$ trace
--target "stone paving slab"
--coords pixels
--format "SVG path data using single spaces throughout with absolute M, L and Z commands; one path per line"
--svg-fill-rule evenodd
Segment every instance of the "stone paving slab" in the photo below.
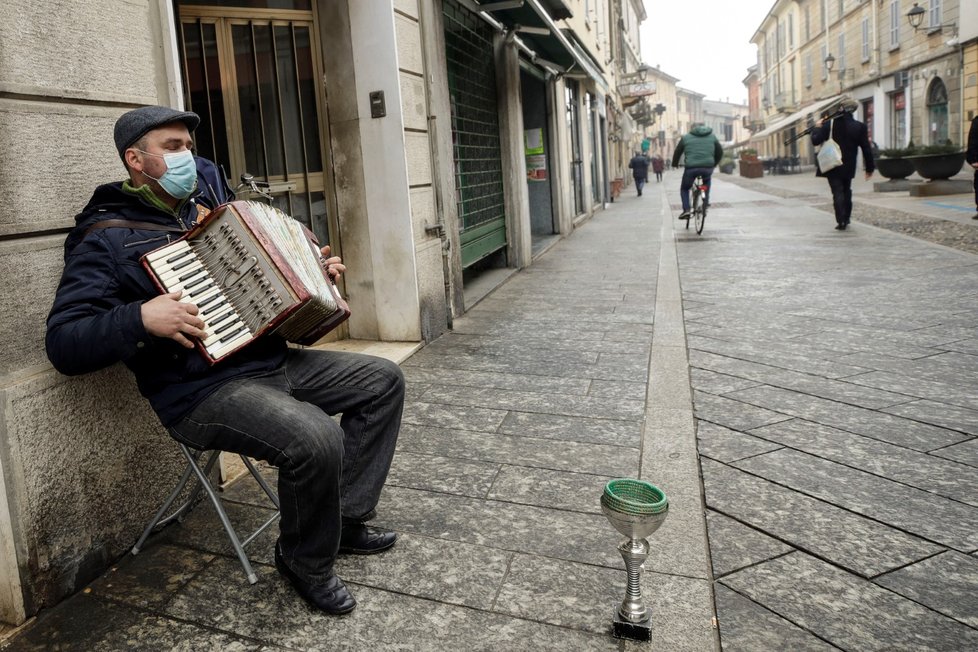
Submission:
M 732 572 L 782 555 L 796 550 L 789 545 L 738 521 L 712 510 L 707 511 L 707 520 L 714 578 L 719 578 Z
M 463 410 L 470 407 L 542 413 L 593 418 L 636 420 L 643 418 L 645 408 L 644 401 L 613 399 L 604 397 L 572 396 L 534 392 L 485 388 L 475 393 L 469 388 L 435 385 L 422 395 L 421 401 L 431 404 L 447 404 Z
M 407 452 L 402 448 L 393 461 L 387 481 L 388 485 L 480 498 L 486 497 L 499 471 L 500 465 L 496 463 L 474 462 L 465 461 L 455 457 L 445 457 L 429 454 L 418 454 Z
M 570 471 L 600 475 L 634 474 L 637 470 L 639 440 L 633 440 L 630 446 L 583 442 L 537 437 L 539 433 L 518 429 L 515 435 L 465 431 L 405 424 L 398 442 L 399 452 L 481 462 L 490 462 L 496 465 L 519 462 L 522 467 Z
M 715 372 L 708 369 L 694 367 L 689 370 L 693 386 L 699 390 L 710 394 L 719 395 L 738 390 L 756 386 L 763 383 L 759 381 L 743 378 L 733 375 Z
M 973 650 L 978 646 L 978 631 L 882 588 L 866 582 L 838 568 L 803 553 L 793 553 L 740 571 L 721 579 L 723 584 L 821 638 L 843 649 L 874 651 L 906 650 L 942 652 Z
M 489 501 L 391 486 L 383 495 L 378 511 L 384 514 L 383 524 L 400 531 L 511 551 L 532 551 L 537 554 L 558 559 L 614 567 L 622 563 L 613 545 L 617 535 L 603 516 L 494 501 Z
M 925 398 L 944 403 L 978 410 L 978 398 L 973 390 L 973 384 L 961 385 L 923 379 L 914 376 L 884 371 L 874 371 L 845 377 L 846 382 L 864 385 L 916 397 Z
M 731 463 L 735 467 L 789 488 L 928 540 L 967 552 L 978 548 L 978 508 L 966 505 L 868 473 L 810 455 L 789 449 L 780 449 Z
M 883 409 L 884 412 L 890 413 L 972 435 L 978 435 L 978 410 L 954 406 L 939 402 L 922 399 L 916 401 L 888 407 Z
M 939 354 L 919 360 L 906 360 L 865 352 L 840 356 L 837 361 L 842 364 L 855 365 L 869 370 L 884 371 L 899 374 L 920 380 L 966 387 L 975 382 L 975 370 L 966 365 L 958 364 L 946 354 Z M 970 360 L 973 366 L 976 356 L 969 356 L 964 360 Z
M 697 428 L 698 449 L 701 455 L 717 461 L 728 463 L 781 448 L 781 445 L 727 428 L 701 419 L 698 423 Z
M 592 383 L 586 379 L 544 376 L 535 375 L 531 376 L 441 368 L 430 369 L 418 366 L 405 368 L 405 377 L 407 386 L 413 388 L 420 385 L 427 389 L 434 385 L 452 385 L 458 387 L 493 388 L 521 391 L 548 392 L 575 395 L 586 395 Z
M 974 467 L 978 467 L 978 437 L 961 443 L 932 451 L 931 454 L 940 457 L 948 459 Z
M 212 561 L 216 555 L 202 553 L 196 550 L 154 542 L 137 556 L 128 555 L 88 587 L 95 597 L 123 603 L 133 607 L 158 611 L 172 598 L 174 594 Z
M 528 468 L 522 466 L 502 465 L 493 479 L 492 486 L 486 497 L 493 500 L 597 514 L 601 513 L 599 501 L 605 486 L 609 481 L 622 474 L 601 476 L 581 473 Z
M 760 378 L 786 368 L 778 364 L 777 360 L 769 360 L 762 362 L 752 361 L 739 358 L 732 352 L 724 354 L 721 347 L 717 347 L 719 353 L 698 349 L 690 349 L 690 364 L 696 368 L 705 369 L 741 378 Z M 832 379 L 842 378 L 866 373 L 870 370 L 864 367 L 852 366 L 835 363 L 823 370 L 824 374 L 807 374 Z
M 878 584 L 941 613 L 978 629 L 978 559 L 952 551 L 948 551 L 898 570 L 876 579 Z
M 978 484 L 960 481 L 975 472 L 956 462 L 941 459 L 941 453 L 966 444 L 960 444 L 931 453 L 923 453 L 809 421 L 795 419 L 749 431 L 752 435 L 861 470 L 898 481 L 902 483 L 978 507 Z
M 540 557 L 517 554 L 497 601 L 496 611 L 568 627 L 582 627 L 587 631 L 609 634 L 610 616 L 621 602 L 625 589 L 624 574 L 609 569 L 579 564 L 567 564 Z M 642 594 L 664 596 L 651 604 L 653 638 L 650 644 L 631 643 L 627 648 L 697 651 L 711 649 L 714 642 L 709 628 L 689 621 L 684 615 L 690 602 L 709 600 L 709 589 L 706 582 L 676 576 L 646 572 L 642 578 Z
M 779 616 L 775 613 L 733 591 L 722 584 L 718 584 L 715 591 L 718 610 L 722 615 L 718 622 L 725 652 L 752 652 L 782 650 L 796 652 L 833 652 L 839 649 Z
M 641 423 L 637 421 L 626 421 L 614 419 L 601 419 L 574 417 L 546 414 L 519 412 L 509 412 L 498 429 L 499 433 L 514 435 L 566 440 L 572 442 L 598 443 L 623 446 L 639 447 L 641 443 Z
M 790 415 L 729 398 L 711 395 L 697 390 L 694 394 L 694 401 L 697 418 L 724 426 L 734 430 L 746 431 L 758 427 L 791 419 Z
M 793 391 L 767 386 L 761 386 L 729 393 L 726 398 L 796 417 L 804 418 L 852 432 L 921 451 L 927 451 L 965 440 L 968 436 L 958 432 L 879 412 L 824 399 Z M 768 424 L 758 424 L 741 429 L 746 430 Z
M 341 646 L 350 649 L 411 649 L 421 640 L 432 649 L 525 650 L 527 646 L 546 649 L 558 643 L 583 650 L 613 650 L 617 647 L 610 638 L 499 615 L 484 611 L 386 591 L 354 583 L 349 583 L 359 602 L 358 608 L 346 617 L 332 617 L 308 607 L 271 566 L 258 568 L 259 582 L 254 586 L 230 585 L 223 580 L 231 562 L 220 559 L 181 592 L 167 609 L 168 615 L 202 624 L 220 631 L 233 631 L 243 636 L 294 649 L 325 651 Z
M 218 630 L 191 622 L 177 621 L 152 613 L 139 610 L 114 602 L 101 600 L 89 594 L 79 594 L 72 599 L 72 608 L 59 610 L 45 619 L 43 627 L 37 626 L 28 629 L 3 648 L 8 652 L 97 651 L 102 652 L 130 652 L 134 650 L 170 650 L 182 652 L 197 652 L 201 650 L 219 650 L 231 652 L 255 652 L 266 649 L 261 642 L 232 632 Z
M 941 552 L 943 548 L 888 526 L 725 465 L 708 460 L 702 460 L 703 475 L 708 507 L 753 527 L 796 548 L 806 551 L 863 577 L 872 577 Z
M 393 592 L 455 605 L 491 610 L 502 582 L 507 575 L 514 553 L 483 546 L 406 533 L 400 537 L 396 545 L 382 557 L 349 555 L 341 556 L 336 563 L 336 571 L 344 580 Z

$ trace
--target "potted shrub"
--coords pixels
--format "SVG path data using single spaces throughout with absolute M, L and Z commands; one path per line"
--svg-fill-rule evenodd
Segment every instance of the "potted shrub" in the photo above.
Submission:
M 763 176 L 763 163 L 758 159 L 756 149 L 751 148 L 747 148 L 740 151 L 739 172 L 741 177 L 750 178 L 759 178 Z
M 965 162 L 966 154 L 961 147 L 955 145 L 949 141 L 944 143 L 922 147 L 914 154 L 905 158 L 913 163 L 915 171 L 922 177 L 929 180 L 939 180 L 948 179 L 960 172 Z
M 876 169 L 883 177 L 893 180 L 903 179 L 911 175 L 915 170 L 913 162 L 905 157 L 915 154 L 918 149 L 911 143 L 908 147 L 902 148 L 889 148 L 880 150 L 879 155 L 875 160 Z

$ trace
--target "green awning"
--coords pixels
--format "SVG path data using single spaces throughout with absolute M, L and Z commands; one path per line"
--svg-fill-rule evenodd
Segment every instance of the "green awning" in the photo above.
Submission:
M 559 73 L 575 68 L 600 80 L 600 72 L 596 71 L 593 63 L 574 37 L 567 34 L 567 30 L 561 30 L 554 21 L 568 18 L 573 15 L 566 3 L 561 0 L 481 0 L 478 4 L 479 9 L 492 17 L 514 33 L 526 47 L 534 52 L 538 58 L 536 63 L 553 68 Z

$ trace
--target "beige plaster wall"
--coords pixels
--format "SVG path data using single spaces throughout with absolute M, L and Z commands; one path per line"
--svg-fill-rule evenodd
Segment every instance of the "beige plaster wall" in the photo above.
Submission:
M 77 590 L 128 550 L 178 474 L 175 448 L 136 389 L 128 371 L 120 365 L 95 374 L 69 379 L 55 372 L 47 362 L 43 344 L 45 321 L 61 271 L 64 233 L 98 184 L 122 178 L 123 172 L 112 143 L 112 127 L 117 116 L 132 106 L 165 101 L 163 64 L 159 62 L 166 29 L 159 22 L 157 1 L 106 0 L 99 2 L 7 0 L 0 5 L 0 194 L 6 199 L 0 207 L 0 271 L 3 312 L 0 316 L 0 477 L 5 498 L 0 501 L 0 620 L 16 623 Z
M 0 389 L 0 455 L 15 534 L 18 567 L 23 584 L 25 612 L 29 615 L 79 589 L 130 549 L 161 499 L 174 484 L 180 471 L 179 452 L 137 390 L 128 370 L 119 365 L 95 374 L 69 379 L 49 371 Z

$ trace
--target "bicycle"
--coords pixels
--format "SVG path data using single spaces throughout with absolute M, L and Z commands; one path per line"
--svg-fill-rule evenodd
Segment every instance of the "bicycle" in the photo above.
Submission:
M 702 175 L 697 175 L 694 181 L 692 189 L 692 203 L 691 216 L 694 222 L 697 234 L 702 234 L 708 207 L 708 202 L 706 199 L 709 185 L 705 183 Z M 686 218 L 686 228 L 689 229 L 690 218 Z
M 234 192 L 236 196 L 241 194 L 242 189 L 246 191 L 242 198 L 252 199 L 256 196 L 263 198 L 271 205 L 274 198 L 269 192 L 270 186 L 268 182 L 255 180 L 254 176 L 246 172 L 240 175 L 241 183 L 235 187 Z

